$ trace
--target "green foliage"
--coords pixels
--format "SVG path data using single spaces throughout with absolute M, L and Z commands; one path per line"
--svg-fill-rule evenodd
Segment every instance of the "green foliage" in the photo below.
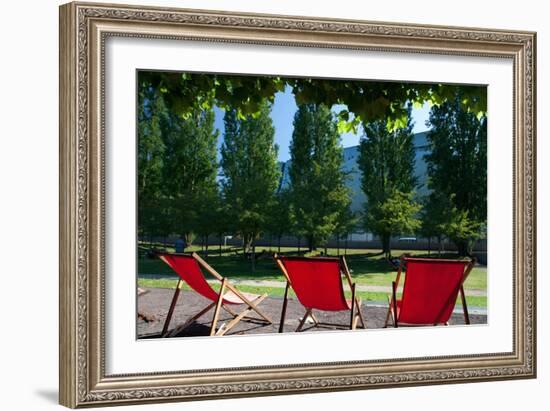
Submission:
M 277 238 L 279 242 L 282 236 L 286 234 L 291 234 L 292 228 L 290 213 L 290 193 L 288 189 L 281 189 L 275 196 L 269 207 L 268 215 L 266 219 L 265 229 L 267 233 Z
M 381 238 L 383 245 L 383 251 L 387 254 L 391 254 L 390 243 L 391 236 L 403 233 L 412 233 L 420 227 L 416 215 L 421 208 L 413 199 L 413 193 L 417 182 L 413 172 L 414 170 L 415 155 L 409 105 L 407 108 L 408 118 L 404 127 L 399 128 L 394 131 L 389 131 L 384 120 L 379 120 L 364 124 L 364 130 L 365 134 L 360 141 L 360 153 L 357 164 L 362 172 L 362 179 L 361 186 L 367 198 L 363 222 L 365 228 Z
M 293 232 L 306 238 L 310 250 L 314 249 L 336 231 L 342 215 L 350 207 L 350 194 L 345 184 L 346 175 L 341 169 L 343 161 L 343 150 L 340 144 L 340 138 L 334 118 L 329 108 L 322 104 L 303 104 L 299 106 L 294 118 L 294 129 L 290 148 L 291 160 L 289 172 L 290 180 L 289 202 L 290 206 L 290 216 L 293 226 Z
M 484 237 L 486 228 L 485 223 L 471 218 L 468 210 L 460 210 L 455 205 L 456 197 L 455 193 L 448 196 L 445 194 L 432 192 L 429 197 L 422 214 L 422 233 L 427 237 L 437 237 L 440 241 L 443 236 L 447 237 L 457 245 L 460 255 L 469 255 L 476 239 Z
M 459 252 L 461 255 L 470 254 L 473 245 L 475 241 L 483 236 L 484 232 L 484 224 L 469 217 L 469 212 L 466 210 L 460 210 L 453 208 L 450 213 L 450 218 L 446 225 L 445 231 L 449 238 L 459 246 Z
M 217 188 L 216 178 L 218 165 L 216 157 L 218 132 L 214 127 L 214 113 L 212 109 L 206 110 L 202 109 L 195 111 L 186 119 L 173 115 L 171 126 L 165 133 L 165 143 L 166 149 L 163 182 L 173 223 L 172 232 L 186 235 L 189 243 L 191 239 L 188 234 L 200 232 L 204 235 L 208 228 L 200 225 L 208 219 L 198 219 L 199 215 L 205 211 L 204 206 L 207 198 L 215 197 Z
M 396 190 L 381 203 L 371 206 L 365 216 L 365 224 L 372 232 L 376 233 L 382 237 L 387 238 L 394 234 L 403 233 L 415 233 L 421 226 L 420 220 L 416 216 L 421 209 L 421 205 L 413 201 L 413 192 L 406 193 Z
M 201 217 L 197 211 L 203 209 L 208 198 L 215 197 L 217 189 L 216 177 L 217 171 L 216 151 L 217 147 L 217 132 L 214 128 L 214 112 L 210 109 L 196 109 L 185 119 L 173 113 L 165 103 L 163 96 L 145 84 L 139 89 L 138 124 L 138 228 L 141 235 L 160 236 L 177 233 L 185 236 L 190 244 L 196 232 L 203 234 L 209 231 L 208 225 L 209 219 Z
M 162 136 L 162 132 L 169 120 L 164 101 L 160 98 L 155 97 L 153 89 L 140 90 L 139 98 L 138 121 L 138 148 L 137 159 L 139 172 L 137 185 L 138 197 L 140 206 L 138 210 L 138 230 L 141 235 L 164 235 L 168 223 L 165 213 L 158 212 L 162 207 L 162 171 L 164 164 L 165 147 Z
M 355 229 L 359 222 L 359 216 L 352 212 L 349 206 L 341 211 L 338 215 L 333 233 L 339 238 L 343 235 L 345 235 L 351 232 Z
M 357 222 L 349 210 L 349 195 L 341 168 L 343 159 L 338 133 L 356 131 L 361 124 L 366 133 L 361 142 L 360 168 L 363 173 L 362 188 L 368 199 L 363 225 L 383 238 L 388 253 L 390 236 L 415 229 L 417 204 L 411 199 L 416 183 L 413 175 L 414 157 L 409 107 L 429 102 L 434 106 L 430 119 L 433 129 L 429 136 L 432 152 L 428 159 L 431 193 L 423 214 L 423 232 L 454 238 L 465 250 L 486 224 L 486 87 L 337 80 L 178 73 L 139 72 L 138 139 L 138 227 L 140 235 L 186 234 L 189 244 L 195 233 L 204 238 L 213 233 L 234 232 L 243 235 L 247 248 L 262 231 L 278 236 L 290 232 L 306 238 L 312 249 L 333 234 L 339 235 L 348 232 Z M 292 145 L 291 186 L 287 192 L 276 193 L 280 175 L 269 110 L 276 93 L 291 88 L 298 104 Z M 223 183 L 221 198 L 217 178 L 217 132 L 214 127 L 214 105 L 225 110 L 226 140 L 222 149 Z M 335 116 L 330 110 L 336 103 L 342 108 Z M 384 228 L 372 218 L 377 213 Z M 406 203 L 398 206 L 396 198 Z
M 422 220 L 421 232 L 424 237 L 428 238 L 437 237 L 441 242 L 441 238 L 446 234 L 446 225 L 450 218 L 449 211 L 453 207 L 448 196 L 438 191 L 432 191 L 424 201 L 424 202 L 421 214 L 421 222 Z
M 482 229 L 486 225 L 487 205 L 487 119 L 483 116 L 479 118 L 473 113 L 465 111 L 462 106 L 462 102 L 470 98 L 461 91 L 457 93 L 452 100 L 432 109 L 429 120 L 432 128 L 427 137 L 431 151 L 425 158 L 428 164 L 429 186 L 433 193 L 428 200 L 428 209 L 435 210 L 434 217 L 438 225 L 437 232 L 442 232 L 457 245 L 462 255 L 469 254 L 474 240 L 482 236 Z M 447 209 L 444 213 L 436 211 L 443 207 Z
M 208 248 L 208 236 L 215 233 L 220 235 L 223 231 L 224 219 L 224 211 L 217 185 L 211 185 L 206 187 L 205 187 L 201 195 L 196 198 L 195 206 L 197 211 L 195 222 L 196 232 L 202 239 Z
M 185 117 L 195 108 L 209 109 L 214 104 L 226 110 L 235 110 L 238 118 L 243 119 L 247 116 L 258 117 L 261 104 L 265 99 L 272 103 L 277 92 L 284 91 L 285 87 L 291 87 L 299 105 L 308 104 L 323 104 L 328 107 L 338 104 L 346 105 L 348 109 L 342 109 L 338 116 L 339 128 L 341 132 L 355 130 L 366 121 L 383 120 L 390 131 L 405 127 L 407 120 L 407 110 L 404 104 L 409 102 L 420 105 L 426 102 L 437 106 L 454 97 L 457 89 L 463 90 L 461 103 L 465 110 L 479 116 L 485 114 L 487 102 L 484 86 L 462 86 L 434 84 L 383 82 L 374 82 L 355 80 L 333 80 L 321 79 L 269 77 L 167 72 L 140 72 L 140 81 L 160 91 L 174 111 Z
M 227 206 L 227 217 L 234 231 L 240 234 L 243 238 L 246 251 L 252 246 L 255 239 L 265 228 L 280 176 L 279 166 L 277 162 L 277 147 L 274 143 L 274 129 L 270 115 L 270 104 L 266 101 L 260 103 L 259 115 L 255 117 L 250 115 L 240 120 L 236 110 L 226 111 L 224 118 L 225 128 L 224 140 L 221 151 L 221 164 L 223 172 L 222 189 L 225 202 Z

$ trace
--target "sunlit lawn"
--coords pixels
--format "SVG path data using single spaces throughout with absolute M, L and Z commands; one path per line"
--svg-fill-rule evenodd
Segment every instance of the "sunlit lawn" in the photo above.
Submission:
M 271 258 L 271 253 L 278 251 L 277 247 L 256 247 L 256 254 L 266 251 L 256 262 L 254 272 L 250 260 L 243 257 L 239 248 L 227 246 L 221 248 L 221 256 L 217 246 L 210 246 L 207 261 L 219 272 L 230 279 L 241 280 L 260 280 L 284 282 L 284 278 Z M 361 286 L 381 286 L 390 287 L 395 278 L 396 271 L 383 257 L 380 250 L 348 249 L 345 254 L 353 279 Z M 167 265 L 158 259 L 140 258 L 138 262 L 138 274 L 148 274 L 146 278 L 140 277 L 139 281 L 140 285 L 150 287 L 173 288 L 176 282 L 176 275 Z M 487 290 L 487 272 L 485 267 L 475 267 L 470 274 L 465 284 L 465 289 Z M 276 287 L 240 285 L 243 291 L 254 292 L 268 292 L 269 295 L 282 296 L 285 288 Z M 361 291 L 360 295 L 365 299 L 373 301 L 387 301 L 387 292 L 379 292 Z M 427 251 L 392 250 L 392 255 L 397 256 L 406 253 L 419 256 L 427 256 Z M 473 296 L 468 298 L 469 303 L 475 306 L 486 306 L 486 297 Z M 297 247 L 288 248 L 282 247 L 281 254 L 297 255 Z M 205 256 L 200 246 L 186 247 L 186 252 L 195 251 Z M 338 249 L 327 249 L 327 255 L 334 256 L 338 254 Z M 340 255 L 344 254 L 344 249 L 340 249 Z M 325 250 L 319 249 L 315 255 Z M 453 258 L 453 254 L 444 256 Z

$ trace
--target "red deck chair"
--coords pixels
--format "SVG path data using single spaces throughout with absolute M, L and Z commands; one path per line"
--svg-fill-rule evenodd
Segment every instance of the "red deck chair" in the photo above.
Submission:
M 341 324 L 320 323 L 313 314 L 314 309 L 325 311 L 350 311 L 350 324 L 345 328 L 355 329 L 359 320 L 362 327 L 367 328 L 360 309 L 361 301 L 356 297 L 355 286 L 352 280 L 344 257 L 338 258 L 323 257 L 319 258 L 293 257 L 284 257 L 275 255 L 275 261 L 287 280 L 280 323 L 279 332 L 283 332 L 287 305 L 289 288 L 292 287 L 299 301 L 306 309 L 304 316 L 300 322 L 296 332 L 301 330 L 309 316 L 314 322 L 314 326 L 321 326 L 342 327 Z M 352 299 L 346 299 L 343 286 L 342 274 L 345 276 L 352 293 Z
M 465 323 L 470 324 L 464 291 L 463 284 L 475 264 L 475 260 L 452 260 L 446 259 L 402 257 L 396 279 L 392 284 L 392 295 L 389 299 L 389 306 L 385 326 L 387 327 L 391 316 L 394 327 L 401 325 L 447 325 L 454 309 L 459 292 L 462 300 Z M 401 275 L 404 270 L 406 274 L 401 299 L 397 299 L 397 289 Z
M 271 319 L 258 309 L 258 305 L 266 298 L 268 294 L 258 295 L 241 292 L 226 279 L 217 272 L 196 253 L 189 254 L 159 254 L 159 258 L 169 265 L 180 277 L 168 312 L 162 332 L 162 336 L 168 336 L 168 329 L 183 282 L 187 283 L 195 292 L 212 301 L 209 305 L 172 331 L 171 335 L 178 333 L 214 307 L 215 309 L 211 325 L 210 335 L 223 335 L 254 310 L 267 323 L 272 324 Z M 219 291 L 215 291 L 206 280 L 202 271 L 201 267 L 222 283 Z M 218 330 L 216 328 L 220 312 L 222 308 L 232 315 L 233 319 L 226 324 L 224 323 Z M 247 308 L 238 314 L 228 306 L 244 304 Z M 257 320 L 251 316 L 246 318 Z

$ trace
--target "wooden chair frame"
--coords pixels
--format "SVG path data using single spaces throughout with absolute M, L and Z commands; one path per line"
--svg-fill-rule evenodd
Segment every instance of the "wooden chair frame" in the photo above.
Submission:
M 169 327 L 184 280 L 180 278 L 177 284 L 170 306 L 163 328 L 161 335 L 165 337 L 176 335 L 190 325 L 199 318 L 215 307 L 212 321 L 210 329 L 210 336 L 221 336 L 225 334 L 229 331 L 243 319 L 247 319 L 257 321 L 262 321 L 272 325 L 272 320 L 257 307 L 267 297 L 267 293 L 258 296 L 252 300 L 248 298 L 233 285 L 229 281 L 229 280 L 221 275 L 194 251 L 191 255 L 199 264 L 203 268 L 210 273 L 213 277 L 221 282 L 221 286 L 219 291 L 217 300 L 209 304 L 203 309 L 180 325 L 168 332 Z M 238 314 L 226 304 L 224 304 L 224 296 L 227 292 L 231 292 L 238 297 L 248 307 Z M 222 308 L 233 317 L 228 323 L 224 323 L 217 329 L 217 325 Z M 247 316 L 253 312 L 257 313 L 261 318 Z M 159 258 L 163 259 L 162 254 Z
M 387 328 L 390 318 L 392 319 L 392 323 L 395 329 L 399 326 L 398 317 L 397 292 L 401 275 L 404 270 L 407 259 L 412 257 L 409 255 L 400 256 L 400 262 L 395 281 L 392 282 L 392 295 L 388 297 L 388 303 L 389 305 L 384 327 Z M 472 258 L 466 266 L 460 283 L 459 292 L 461 299 L 465 324 L 470 325 L 470 320 L 466 300 L 465 293 L 463 285 L 468 276 L 475 265 L 477 259 Z M 457 260 L 436 259 L 435 261 L 445 262 L 448 261 L 455 261 Z M 412 324 L 401 323 L 401 325 L 411 326 Z M 444 325 L 450 325 L 447 321 Z M 436 326 L 440 324 L 439 323 L 432 325 Z M 425 326 L 429 324 L 421 324 Z
M 352 279 L 344 256 L 340 256 L 339 259 L 340 272 L 343 273 L 346 278 L 352 294 L 350 312 L 350 318 L 349 329 L 353 330 L 357 328 L 359 320 L 362 328 L 366 329 L 366 322 L 361 311 L 361 299 L 356 296 L 356 285 Z M 279 268 L 285 277 L 286 281 L 286 284 L 279 328 L 278 332 L 282 333 L 284 328 L 284 324 L 288 302 L 288 293 L 292 285 L 289 275 L 283 263 L 278 255 L 274 253 L 274 258 Z M 333 328 L 349 328 L 340 324 L 327 323 L 318 321 L 313 313 L 313 309 L 307 308 L 295 332 L 300 332 L 309 317 L 314 323 L 313 327 L 325 326 Z

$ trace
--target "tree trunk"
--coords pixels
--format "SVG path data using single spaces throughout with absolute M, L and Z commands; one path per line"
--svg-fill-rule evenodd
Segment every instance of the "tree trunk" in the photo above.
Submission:
M 221 258 L 222 254 L 222 247 L 223 237 L 223 233 L 220 233 L 219 236 L 219 255 Z
M 251 264 L 252 272 L 255 272 L 255 242 L 253 239 L 252 242 L 253 240 L 251 250 L 252 250 L 251 257 Z
M 386 257 L 387 259 L 391 258 L 391 252 L 390 241 L 391 237 L 388 235 L 384 235 L 381 237 L 382 243 L 382 247 L 383 247 L 382 251 Z
M 341 236 L 337 235 L 337 256 L 341 255 L 339 254 L 340 248 L 340 237 Z
M 204 243 L 205 241 L 205 258 L 208 258 L 208 235 L 206 235 L 205 238 Z
M 278 251 L 279 255 L 281 251 L 281 237 L 283 236 L 279 235 L 278 238 Z
M 314 252 L 312 251 L 316 250 L 316 244 L 315 246 L 313 236 L 309 235 L 307 239 L 308 247 L 309 252 Z
M 462 257 L 466 257 L 470 256 L 471 252 L 470 242 L 466 240 L 462 241 L 456 242 L 457 247 L 459 256 Z
M 345 245 L 344 255 L 347 256 L 348 242 L 348 234 L 346 234 Z

